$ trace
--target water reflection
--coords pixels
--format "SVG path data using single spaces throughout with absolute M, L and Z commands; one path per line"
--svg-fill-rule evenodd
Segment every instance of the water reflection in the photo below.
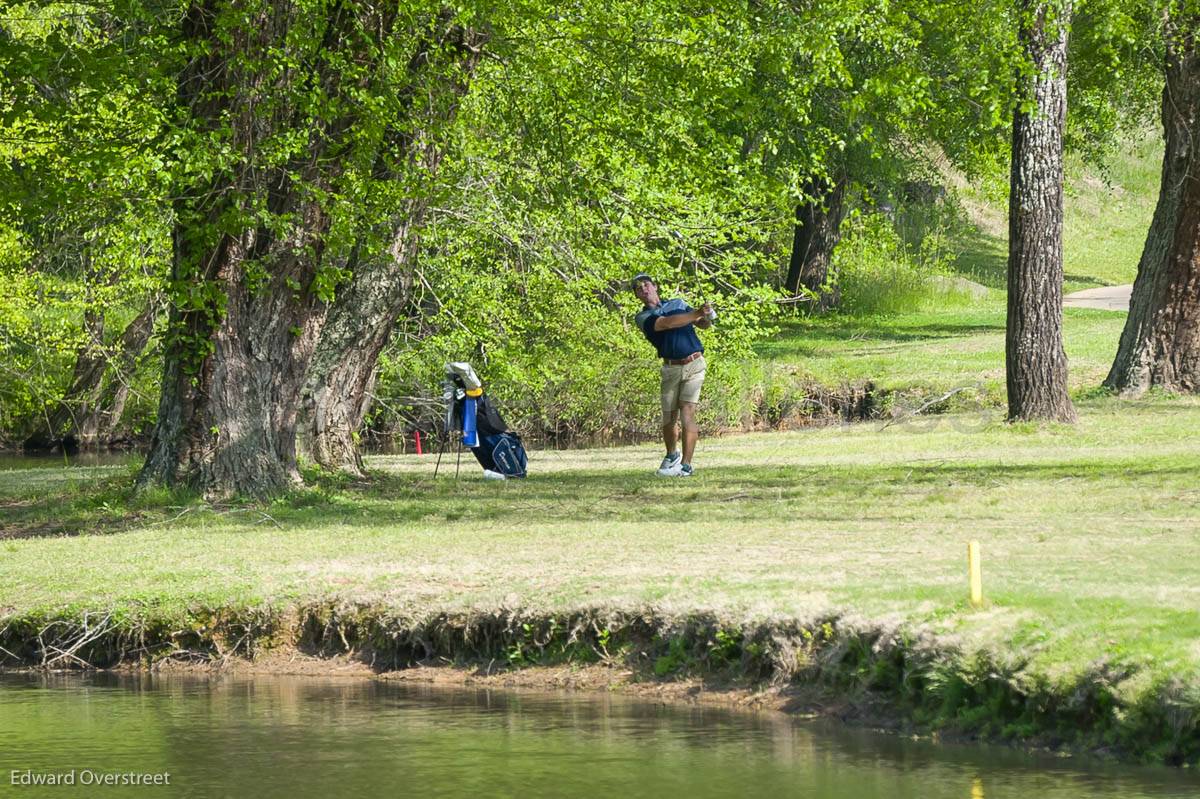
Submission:
M 187 796 L 333 796 L 337 795 L 532 796 L 661 796 L 669 792 L 695 799 L 752 794 L 820 799 L 941 798 L 1191 797 L 1200 794 L 1200 785 L 1190 772 L 1111 766 L 1023 754 L 1005 749 L 936 745 L 769 714 L 745 714 L 713 708 L 656 704 L 603 695 L 507 693 L 484 690 L 447 690 L 366 680 L 216 677 L 210 680 L 146 675 L 77 677 L 9 675 L 0 677 L 0 791 L 19 790 L 21 796 L 64 796 L 62 787 L 9 787 L 11 769 L 170 772 L 171 787 L 91 788 L 92 795 L 127 795 L 132 792 Z

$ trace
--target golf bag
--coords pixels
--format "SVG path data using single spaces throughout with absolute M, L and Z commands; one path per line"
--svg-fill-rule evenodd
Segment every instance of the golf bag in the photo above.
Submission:
M 447 401 L 446 431 L 461 432 L 463 445 L 468 447 L 485 470 L 509 477 L 525 478 L 527 471 L 527 455 L 519 435 L 509 430 L 495 406 L 483 391 L 481 382 L 467 363 L 447 364 L 447 382 L 444 397 Z
M 493 404 L 487 396 L 483 394 L 476 402 L 476 431 L 479 445 L 472 447 L 472 452 L 484 469 L 499 473 L 509 477 L 525 477 L 527 470 L 527 456 L 519 435 L 509 430 Z

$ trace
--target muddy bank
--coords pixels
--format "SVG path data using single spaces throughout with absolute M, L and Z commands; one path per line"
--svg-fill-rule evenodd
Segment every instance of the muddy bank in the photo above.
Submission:
M 938 733 L 1032 746 L 1091 751 L 1126 759 L 1182 765 L 1200 764 L 1200 709 L 1196 687 L 1175 682 L 1132 690 L 1141 676 L 1133 666 L 1099 662 L 1085 673 L 1063 681 L 1032 671 L 1020 653 L 965 651 L 955 642 L 898 626 L 875 623 L 845 615 L 806 620 L 784 619 L 739 621 L 701 612 L 685 614 L 591 608 L 552 614 L 510 609 L 414 615 L 383 607 L 327 603 L 294 608 L 196 608 L 181 614 L 79 612 L 54 615 L 0 615 L 0 667 L 55 669 L 230 669 L 276 673 L 382 675 L 397 679 L 482 683 L 508 687 L 620 690 L 670 701 L 699 699 L 824 714 L 907 732 Z

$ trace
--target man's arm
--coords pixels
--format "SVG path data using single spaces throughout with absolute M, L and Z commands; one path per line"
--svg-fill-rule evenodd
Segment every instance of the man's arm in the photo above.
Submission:
M 654 324 L 654 331 L 662 331 L 680 328 L 692 324 L 698 324 L 702 320 L 707 321 L 703 310 L 692 310 L 687 312 L 656 317 Z

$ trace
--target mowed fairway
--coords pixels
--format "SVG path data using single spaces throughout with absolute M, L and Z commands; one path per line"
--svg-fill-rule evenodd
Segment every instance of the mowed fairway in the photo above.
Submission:
M 871 423 L 790 433 L 744 435 L 701 441 L 694 479 L 661 479 L 652 474 L 661 454 L 653 446 L 532 453 L 529 480 L 485 483 L 468 453 L 456 482 L 452 456 L 434 481 L 432 455 L 371 458 L 375 481 L 305 490 L 263 509 L 185 505 L 158 496 L 127 502 L 128 469 L 0 471 L 0 618 L 40 610 L 91 609 L 168 614 L 187 607 L 281 606 L 330 599 L 376 604 L 418 614 L 447 609 L 567 610 L 588 607 L 714 610 L 735 620 L 781 616 L 810 619 L 835 615 L 902 622 L 952 636 L 966 646 L 1022 653 L 1038 671 L 1067 676 L 1105 659 L 1136 663 L 1150 674 L 1193 678 L 1200 668 L 1200 400 L 1159 398 L 1138 402 L 1104 398 L 1082 401 L 1078 427 L 1009 427 L 996 412 L 932 417 L 886 427 Z M 985 608 L 967 605 L 966 543 L 971 538 L 982 543 Z

